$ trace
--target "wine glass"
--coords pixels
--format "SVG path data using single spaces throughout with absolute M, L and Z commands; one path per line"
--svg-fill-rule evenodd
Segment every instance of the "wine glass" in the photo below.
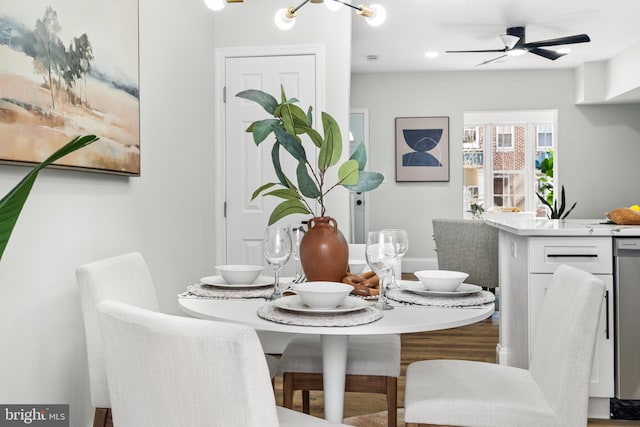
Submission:
M 409 244 L 408 234 L 406 230 L 400 229 L 386 229 L 381 231 L 387 231 L 393 233 L 395 238 L 398 258 L 397 259 L 396 264 L 399 263 L 408 250 Z M 394 287 L 398 287 L 395 264 L 393 269 L 392 267 L 392 283 Z
M 292 251 L 292 239 L 288 228 L 278 227 L 268 227 L 265 232 L 263 242 L 263 252 L 267 263 L 273 267 L 274 271 L 274 290 L 270 298 L 272 300 L 279 299 L 282 295 L 279 282 L 279 271 L 290 258 Z
M 299 283 L 304 281 L 304 276 L 301 270 L 300 257 L 299 248 L 300 250 L 300 243 L 305 233 L 304 227 L 301 225 L 290 225 L 290 231 L 292 243 L 292 256 L 295 262 L 295 276 L 294 283 Z
M 383 310 L 389 310 L 394 308 L 387 302 L 386 291 L 386 279 L 397 258 L 397 248 L 394 233 L 387 231 L 373 231 L 368 233 L 366 248 L 366 256 L 367 262 L 374 272 L 378 275 L 380 282 L 380 291 L 376 307 Z

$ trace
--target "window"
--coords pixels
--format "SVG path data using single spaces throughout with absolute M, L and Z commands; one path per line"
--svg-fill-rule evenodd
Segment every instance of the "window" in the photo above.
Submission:
M 546 151 L 553 148 L 553 128 L 551 124 L 538 124 L 536 127 L 537 151 Z
M 463 144 L 463 149 L 479 148 L 478 133 L 478 126 L 474 127 L 464 127 Z
M 513 126 L 496 126 L 496 135 L 497 151 L 510 151 L 514 149 L 514 137 L 513 139 L 514 130 Z

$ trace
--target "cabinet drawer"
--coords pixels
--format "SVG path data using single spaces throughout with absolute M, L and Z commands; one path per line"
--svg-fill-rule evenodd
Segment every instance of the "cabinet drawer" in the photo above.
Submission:
M 531 273 L 553 273 L 560 264 L 568 264 L 591 273 L 604 274 L 612 274 L 612 246 L 611 239 L 607 237 L 565 237 L 543 238 L 530 238 L 530 246 L 529 267 Z

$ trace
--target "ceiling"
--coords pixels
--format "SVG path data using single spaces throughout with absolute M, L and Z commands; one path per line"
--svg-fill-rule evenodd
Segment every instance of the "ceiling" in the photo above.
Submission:
M 384 6 L 387 12 L 387 21 L 381 27 L 371 27 L 360 17 L 353 14 L 352 71 L 357 73 L 419 71 L 544 69 L 574 68 L 585 62 L 606 60 L 640 42 L 640 0 L 369 0 Z M 445 53 L 446 50 L 500 49 L 504 47 L 499 37 L 511 26 L 526 26 L 526 41 L 530 42 L 584 33 L 590 36 L 592 42 L 572 45 L 571 53 L 553 61 L 528 53 L 523 56 L 511 57 L 480 66 L 481 62 L 494 58 L 502 53 Z M 439 58 L 427 59 L 424 55 L 428 51 L 439 51 Z M 378 55 L 378 60 L 367 60 L 368 55 Z

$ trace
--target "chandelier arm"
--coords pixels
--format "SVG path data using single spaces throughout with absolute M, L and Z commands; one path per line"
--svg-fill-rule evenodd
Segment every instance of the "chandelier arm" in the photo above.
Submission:
M 296 7 L 292 9 L 291 10 L 291 14 L 294 14 L 311 0 L 304 0 L 303 2 Z

